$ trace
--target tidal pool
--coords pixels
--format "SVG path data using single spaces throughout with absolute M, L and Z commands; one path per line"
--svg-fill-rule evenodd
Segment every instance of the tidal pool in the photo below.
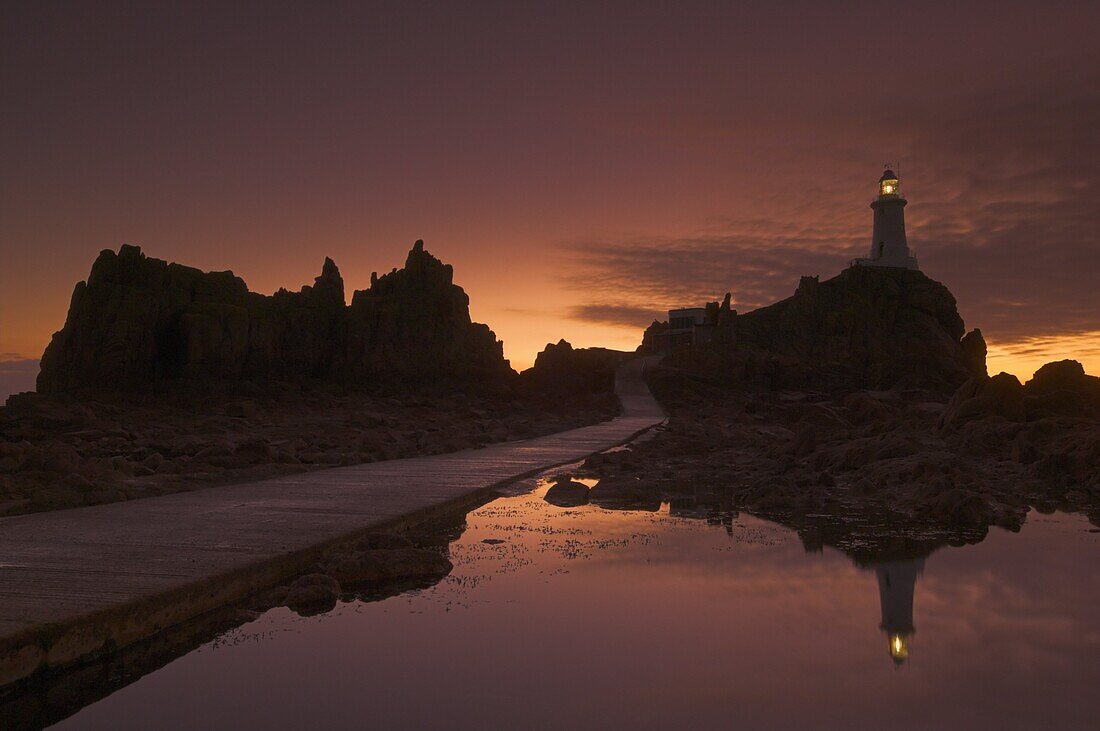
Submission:
M 929 729 L 1096 728 L 1100 721 L 1100 534 L 1080 515 L 1031 515 L 1019 535 L 996 529 L 979 545 L 941 548 L 928 555 L 855 561 L 831 547 L 808 553 L 796 533 L 775 524 L 684 499 L 649 510 L 615 510 L 568 499 L 541 481 L 530 492 L 497 499 L 467 515 L 464 530 L 448 544 L 455 571 L 436 586 L 373 602 L 350 601 L 323 615 L 303 619 L 286 609 L 271 610 L 75 713 L 56 729 L 478 729 L 867 728 Z

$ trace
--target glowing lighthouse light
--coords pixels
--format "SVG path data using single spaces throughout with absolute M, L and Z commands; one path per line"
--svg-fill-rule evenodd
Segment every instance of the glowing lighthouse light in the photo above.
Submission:
M 869 257 L 853 259 L 852 264 L 856 266 L 903 268 L 916 270 L 920 267 L 908 246 L 906 236 L 903 211 L 907 202 L 900 192 L 898 175 L 888 166 L 879 179 L 879 195 L 869 204 L 873 211 L 872 239 Z
M 890 638 L 890 653 L 893 660 L 899 663 L 905 661 L 909 656 L 907 637 L 901 634 L 893 634 Z

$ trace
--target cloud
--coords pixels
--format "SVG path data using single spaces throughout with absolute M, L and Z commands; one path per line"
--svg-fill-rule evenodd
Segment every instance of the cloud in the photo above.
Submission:
M 1034 371 L 1042 365 L 1052 361 L 1070 358 L 1080 361 L 1088 373 L 1095 375 L 1100 373 L 1100 330 L 1081 334 L 1049 337 L 1029 337 L 1017 341 L 1001 342 L 993 340 L 989 341 L 988 361 L 990 372 L 997 372 L 1006 368 L 1012 370 L 1023 379 L 1029 378 Z
M 1001 343 L 1100 331 L 1100 205 L 1100 135 L 1100 77 L 1092 83 L 1055 88 L 1013 90 L 905 107 L 900 100 L 890 128 L 894 144 L 910 162 L 902 166 L 902 185 L 911 201 L 906 213 L 910 240 L 926 274 L 949 285 L 967 322 Z M 625 236 L 563 244 L 588 290 L 601 292 L 622 311 L 649 311 L 673 304 L 707 301 L 730 290 L 737 308 L 746 311 L 791 295 L 801 274 L 834 276 L 855 256 L 865 255 L 871 220 L 866 207 L 877 172 L 866 168 L 867 149 L 881 144 L 876 138 L 854 153 L 850 144 L 868 126 L 839 112 L 819 121 L 821 134 L 813 139 L 814 174 L 797 167 L 798 153 L 783 157 L 759 175 L 760 190 L 734 207 L 745 210 L 702 222 L 697 230 L 670 237 Z M 716 144 L 714 155 L 722 155 L 726 137 L 709 134 L 697 144 Z M 591 313 L 579 306 L 570 315 L 581 318 Z M 770 149 L 775 140 L 764 139 L 759 144 Z
M 652 313 L 683 305 L 697 304 L 721 298 L 726 291 L 731 292 L 734 306 L 744 311 L 765 305 L 792 293 L 800 275 L 810 273 L 831 273 L 839 270 L 855 252 L 836 246 L 832 233 L 802 228 L 797 244 L 780 233 L 767 233 L 767 226 L 751 223 L 730 225 L 724 234 L 704 233 L 676 238 L 639 238 L 615 241 L 592 241 L 567 246 L 582 267 L 585 286 L 594 291 L 614 292 L 624 300 L 614 305 L 594 304 L 572 308 L 571 317 L 586 318 L 594 314 L 605 314 L 610 322 L 621 323 L 630 319 L 648 324 Z
M 642 329 L 646 327 L 655 319 L 664 319 L 668 313 L 658 308 L 650 308 L 618 303 L 583 304 L 569 309 L 568 316 L 573 319 L 616 326 Z
M 990 98 L 979 100 L 928 128 L 925 145 L 942 193 L 912 232 L 922 243 L 922 256 L 946 274 L 965 314 L 1003 340 L 1091 331 L 1099 327 L 1100 291 L 1096 283 L 1100 277 L 1100 208 L 1095 201 L 1100 189 L 1100 141 L 1094 132 L 1100 125 L 1100 77 L 1084 93 L 1038 92 L 1013 100 Z
M 2 353 L 0 357 L 0 402 L 13 393 L 34 390 L 40 362 L 36 359 L 27 359 L 11 353 Z

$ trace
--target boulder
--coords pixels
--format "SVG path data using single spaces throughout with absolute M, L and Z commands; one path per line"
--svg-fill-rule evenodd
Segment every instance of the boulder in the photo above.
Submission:
M 341 588 L 338 580 L 331 576 L 323 573 L 311 573 L 301 577 L 292 583 L 287 592 L 285 599 L 286 606 L 303 617 L 326 612 L 334 608 L 341 592 Z
M 602 479 L 590 490 L 588 496 L 589 502 L 605 509 L 616 510 L 636 510 L 655 512 L 661 508 L 661 493 L 656 484 L 631 477 L 616 476 Z
M 434 551 L 414 548 L 380 548 L 361 551 L 338 554 L 325 563 L 325 571 L 344 585 L 373 584 L 402 580 L 439 578 L 448 575 L 454 566 L 448 559 Z
M 940 422 L 941 429 L 955 427 L 969 420 L 998 417 L 1011 421 L 1026 421 L 1027 415 L 1023 387 L 1015 376 L 1005 373 L 1001 373 L 993 377 L 985 379 L 975 378 L 968 381 L 956 391 L 945 410 Z
M 654 354 L 668 349 L 669 345 L 669 325 L 667 321 L 662 321 L 654 320 L 643 332 L 642 342 L 636 351 L 640 354 Z
M 598 393 L 613 391 L 616 368 L 630 355 L 623 352 L 602 348 L 588 348 L 576 349 L 567 341 L 563 339 L 556 344 L 550 343 L 537 355 L 533 367 L 522 372 L 520 381 L 543 391 L 577 393 Z
M 1094 416 L 1100 413 L 1100 378 L 1086 374 L 1081 363 L 1074 360 L 1063 360 L 1046 364 L 1037 370 L 1031 379 L 1025 385 L 1025 390 L 1029 398 L 1029 410 L 1044 415 L 1061 415 Z
M 588 503 L 589 487 L 582 483 L 575 481 L 566 476 L 555 479 L 554 484 L 550 487 L 544 497 L 546 502 L 559 507 L 576 507 Z
M 261 437 L 250 437 L 237 446 L 235 452 L 235 456 L 239 457 L 243 462 L 250 463 L 265 463 L 271 461 L 272 457 L 272 448 L 268 441 Z
M 987 363 L 987 346 L 980 329 L 974 329 L 965 335 L 960 342 L 961 355 L 964 363 L 974 377 L 982 378 L 988 376 Z

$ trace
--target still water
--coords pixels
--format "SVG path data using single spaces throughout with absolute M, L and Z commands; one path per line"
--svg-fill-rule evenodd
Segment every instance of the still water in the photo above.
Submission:
M 551 486 L 542 481 L 526 494 L 500 498 L 467 515 L 464 531 L 448 545 L 455 571 L 438 585 L 379 601 L 343 603 L 322 616 L 302 618 L 285 609 L 273 610 L 130 684 L 58 724 L 59 729 L 478 729 L 865 728 L 927 729 L 1096 728 L 1100 725 L 1100 534 L 1080 516 L 1032 514 L 1019 535 L 995 529 L 979 545 L 941 548 L 926 556 L 855 561 L 835 549 L 807 552 L 796 533 L 771 523 L 682 501 L 650 511 L 554 506 L 544 499 Z M 578 502 L 553 493 L 555 503 Z

